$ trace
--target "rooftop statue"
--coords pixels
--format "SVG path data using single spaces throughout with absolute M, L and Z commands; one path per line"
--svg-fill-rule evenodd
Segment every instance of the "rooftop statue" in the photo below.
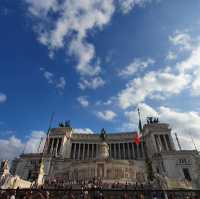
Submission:
M 147 117 L 147 124 L 155 124 L 159 123 L 159 119 L 156 117 Z
M 72 128 L 70 124 L 70 120 L 66 120 L 68 121 L 61 122 L 59 123 L 59 127 L 64 128 L 70 128 L 71 129 Z
M 105 141 L 106 140 L 107 134 L 104 128 L 101 130 L 100 137 L 102 141 Z

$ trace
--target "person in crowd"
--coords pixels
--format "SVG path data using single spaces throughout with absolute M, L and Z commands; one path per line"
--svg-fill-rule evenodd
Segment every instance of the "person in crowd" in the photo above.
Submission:
M 10 197 L 10 199 L 16 199 L 16 191 L 13 191 L 13 192 Z

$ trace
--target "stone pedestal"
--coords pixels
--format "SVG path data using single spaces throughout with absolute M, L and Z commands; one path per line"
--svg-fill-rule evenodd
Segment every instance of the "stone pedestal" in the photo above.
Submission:
M 100 142 L 99 148 L 99 152 L 97 158 L 100 160 L 104 160 L 109 158 L 109 146 L 106 142 L 102 142 L 101 144 Z
M 9 170 L 8 164 L 8 160 L 3 160 L 1 163 L 0 173 L 0 177 L 2 177 L 8 175 L 10 173 Z
M 42 186 L 44 183 L 44 163 L 42 158 L 40 165 L 39 172 L 36 184 L 38 185 L 36 186 Z

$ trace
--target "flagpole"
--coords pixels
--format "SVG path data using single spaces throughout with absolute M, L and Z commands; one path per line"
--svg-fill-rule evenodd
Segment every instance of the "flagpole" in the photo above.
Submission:
M 56 112 L 52 112 L 49 122 L 49 127 L 48 127 L 46 139 L 45 144 L 43 150 L 43 151 L 42 154 L 43 152 L 42 156 L 43 156 L 45 148 L 45 146 L 48 142 L 49 135 L 51 127 L 55 113 Z
M 45 176 L 44 169 L 44 158 L 45 146 L 49 144 L 48 143 L 49 135 L 52 123 L 54 116 L 54 112 L 52 112 L 49 123 L 49 128 L 48 126 L 47 134 L 44 146 L 42 152 L 40 161 L 39 166 L 38 170 L 39 169 L 38 173 L 39 171 L 36 183 L 36 186 L 41 185 L 44 183 L 44 174 Z

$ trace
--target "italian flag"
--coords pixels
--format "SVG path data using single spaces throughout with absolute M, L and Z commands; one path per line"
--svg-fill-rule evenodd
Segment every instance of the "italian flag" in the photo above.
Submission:
M 137 146 L 138 145 L 141 143 L 141 136 L 138 132 L 134 137 L 134 142 Z

